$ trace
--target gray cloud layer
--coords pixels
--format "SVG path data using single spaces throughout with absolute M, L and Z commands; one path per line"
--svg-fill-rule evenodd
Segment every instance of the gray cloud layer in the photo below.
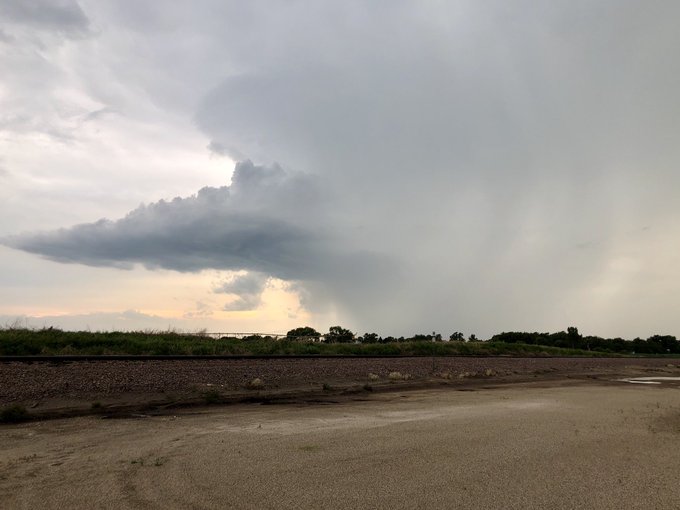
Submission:
M 680 70 L 671 50 L 680 40 L 671 20 L 680 13 L 677 3 L 616 2 L 555 2 L 538 6 L 524 2 L 460 2 L 447 7 L 411 6 L 397 2 L 374 8 L 330 7 L 311 17 L 286 18 L 285 33 L 276 32 L 277 48 L 263 54 L 255 49 L 256 64 L 247 71 L 226 79 L 207 95 L 196 119 L 211 138 L 237 146 L 246 155 L 262 159 L 277 158 L 294 167 L 323 174 L 333 189 L 342 191 L 354 243 L 396 256 L 405 274 L 398 293 L 383 297 L 392 305 L 381 311 L 375 301 L 366 300 L 380 326 L 434 325 L 500 323 L 498 327 L 529 326 L 579 319 L 574 299 L 590 299 L 591 288 L 617 258 L 630 257 L 635 242 L 646 242 L 643 228 L 678 211 L 668 200 L 658 200 L 680 184 L 678 143 L 673 135 L 680 110 L 677 88 Z M 363 303 L 363 287 L 351 298 Z M 399 317 L 401 310 L 410 310 L 411 317 Z M 323 35 L 313 28 L 324 25 Z
M 255 273 L 249 273 L 242 275 L 236 275 L 232 279 L 221 282 L 213 288 L 213 292 L 218 293 L 231 294 L 239 298 L 226 304 L 222 309 L 226 311 L 244 311 L 257 309 L 261 302 L 261 297 L 269 279 L 266 275 Z
M 301 176 L 289 178 L 281 168 L 256 166 L 249 162 L 238 163 L 229 187 L 201 189 L 195 196 L 143 205 L 118 221 L 102 220 L 52 232 L 15 236 L 4 241 L 11 246 L 61 262 L 95 265 L 115 265 L 123 267 L 135 263 L 141 263 L 150 268 L 163 268 L 181 271 L 196 271 L 207 268 L 262 271 L 286 279 L 298 279 L 313 276 L 318 269 L 317 261 L 325 247 L 320 244 L 321 234 L 302 221 L 306 206 L 314 207 L 321 197 L 312 179 Z
M 77 2 L 70 0 L 4 0 L 0 5 L 0 16 L 15 23 L 43 29 L 54 30 L 67 33 L 83 33 L 88 29 L 89 20 Z
M 226 270 L 246 270 L 255 272 L 221 284 L 214 291 L 238 295 L 240 299 L 225 306 L 230 311 L 249 310 L 257 307 L 268 276 L 294 282 L 306 282 L 319 288 L 319 294 L 329 294 L 323 304 L 343 293 L 350 292 L 353 285 L 366 284 L 369 280 L 377 283 L 389 274 L 393 265 L 388 257 L 363 251 L 355 252 L 341 238 L 323 231 L 330 214 L 326 210 L 334 202 L 330 193 L 319 188 L 317 179 L 311 176 L 287 174 L 279 165 L 264 167 L 247 161 L 236 164 L 230 187 L 203 188 L 194 196 L 143 205 L 118 221 L 104 220 L 49 232 L 18 235 L 0 240 L 3 244 L 48 258 L 57 262 L 128 268 L 137 263 L 151 269 L 160 268 L 189 272 L 210 268 Z
M 305 283 L 311 302 L 331 302 L 357 327 L 404 334 L 419 329 L 474 329 L 479 333 L 512 328 L 558 328 L 584 317 L 588 304 L 602 303 L 603 288 L 620 288 L 600 310 L 612 323 L 621 312 L 621 300 L 652 290 L 649 268 L 655 249 L 672 249 L 673 223 L 680 215 L 672 193 L 680 184 L 680 150 L 676 126 L 680 113 L 680 65 L 674 51 L 680 44 L 677 27 L 680 3 L 663 1 L 558 1 L 539 4 L 519 0 L 491 2 L 411 3 L 403 2 L 211 3 L 206 15 L 180 6 L 149 17 L 150 5 L 119 15 L 142 34 L 144 26 L 154 32 L 148 43 L 162 46 L 175 19 L 185 19 L 182 30 L 208 35 L 196 54 L 178 53 L 172 72 L 147 87 L 158 92 L 169 108 L 196 104 L 195 121 L 211 141 L 210 151 L 266 164 L 240 163 L 229 188 L 202 190 L 197 196 L 140 208 L 118 222 L 106 221 L 51 233 L 14 237 L 10 245 L 62 261 L 96 264 L 134 263 L 187 271 L 209 267 L 247 270 Z M 302 174 L 286 174 L 274 161 Z M 182 75 L 201 77 L 197 85 Z

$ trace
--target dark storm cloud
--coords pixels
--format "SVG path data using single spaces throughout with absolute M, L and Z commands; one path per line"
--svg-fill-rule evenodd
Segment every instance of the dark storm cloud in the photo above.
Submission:
M 438 3 L 388 2 L 209 2 L 205 11 L 177 3 L 159 9 L 150 1 L 134 9 L 110 8 L 148 46 L 141 61 L 131 63 L 132 68 L 159 71 L 156 81 L 145 71 L 143 89 L 169 107 L 196 108 L 195 118 L 214 155 L 251 159 L 266 166 L 240 163 L 229 188 L 205 188 L 197 196 L 140 208 L 120 221 L 85 225 L 46 234 L 18 236 L 5 242 L 13 246 L 58 260 L 91 264 L 133 264 L 189 271 L 210 267 L 247 270 L 296 282 L 307 308 L 328 302 L 357 327 L 391 333 L 455 329 L 484 334 L 507 328 L 555 329 L 580 318 L 585 303 L 607 303 L 611 296 L 643 294 L 653 252 L 671 251 L 679 212 L 674 192 L 679 186 L 680 61 L 673 50 L 680 45 L 680 3 L 664 1 L 566 0 L 539 3 L 521 0 L 480 2 L 463 1 Z M 603 315 L 615 322 L 616 310 L 603 308 Z M 654 247 L 644 225 L 654 225 Z M 178 40 L 175 29 L 190 37 Z
M 313 184 L 303 177 L 288 177 L 280 167 L 258 167 L 249 162 L 238 163 L 229 187 L 201 189 L 195 196 L 143 205 L 118 221 L 103 220 L 53 232 L 21 235 L 4 240 L 8 245 L 61 262 L 121 266 L 140 263 L 150 268 L 163 268 L 181 271 L 198 271 L 206 268 L 227 269 L 249 269 L 266 272 L 282 278 L 301 278 L 309 276 L 319 269 L 316 260 L 324 249 L 319 243 L 321 236 L 313 230 L 293 221 L 300 213 L 296 210 L 301 202 L 319 198 Z
M 102 266 L 128 267 L 137 262 L 149 268 L 163 268 L 181 271 L 198 271 L 205 268 L 228 269 L 252 268 L 270 272 L 285 277 L 295 277 L 306 271 L 304 262 L 305 248 L 309 249 L 314 240 L 311 234 L 287 223 L 268 218 L 220 211 L 201 211 L 204 201 L 204 194 L 213 190 L 205 188 L 195 198 L 177 199 L 171 202 L 161 202 L 135 210 L 123 219 L 116 221 L 105 220 L 48 233 L 12 237 L 7 241 L 8 245 L 60 262 Z M 281 260 L 293 262 L 288 266 Z
M 213 292 L 225 294 L 230 294 L 239 298 L 226 304 L 222 309 L 226 311 L 245 311 L 257 309 L 261 302 L 261 297 L 270 277 L 266 275 L 255 273 L 249 273 L 241 275 L 235 275 L 231 279 L 221 282 L 213 287 Z
M 437 328 L 494 321 L 511 324 L 550 316 L 549 322 L 567 319 L 574 304 L 560 304 L 566 296 L 586 292 L 629 247 L 631 239 L 622 233 L 658 215 L 674 214 L 674 205 L 657 199 L 680 182 L 675 166 L 680 160 L 675 125 L 680 114 L 680 66 L 669 49 L 680 42 L 671 20 L 680 14 L 678 3 L 603 2 L 553 2 L 539 6 L 526 2 L 461 2 L 438 6 L 392 3 L 363 8 L 347 3 L 285 20 L 285 31 L 270 34 L 277 46 L 265 53 L 256 45 L 248 69 L 227 78 L 205 97 L 196 121 L 212 139 L 227 140 L 247 156 L 262 160 L 276 159 L 296 169 L 322 174 L 326 184 L 342 194 L 346 213 L 341 219 L 353 244 L 394 256 L 404 275 L 397 292 L 380 292 L 364 284 L 337 297 L 355 319 L 389 329 L 428 323 Z M 578 246 L 592 245 L 586 256 Z M 411 316 L 398 314 L 396 310 L 411 310 Z M 247 61 L 247 48 L 238 56 Z
M 3 244 L 59 262 L 126 268 L 138 263 L 150 268 L 162 268 L 185 272 L 198 271 L 209 268 L 227 270 L 246 270 L 255 272 L 224 283 L 214 289 L 219 292 L 239 295 L 241 299 L 226 306 L 231 310 L 246 310 L 257 306 L 268 275 L 290 281 L 309 281 L 326 282 L 342 279 L 337 285 L 340 290 L 355 278 L 343 276 L 350 267 L 356 276 L 365 279 L 382 278 L 390 266 L 389 260 L 376 255 L 357 253 L 322 231 L 319 221 L 325 216 L 324 210 L 332 201 L 329 194 L 319 188 L 316 178 L 302 175 L 290 175 L 278 166 L 258 166 L 246 161 L 236 165 L 230 186 L 219 188 L 203 188 L 194 196 L 144 205 L 117 221 L 105 220 L 50 232 L 19 235 L 4 239 Z
M 243 275 L 237 275 L 230 279 L 219 283 L 213 287 L 213 292 L 218 293 L 241 295 L 260 295 L 268 281 L 268 276 L 255 273 L 248 273 Z
M 89 20 L 77 2 L 70 0 L 4 0 L 0 5 L 0 16 L 6 20 L 18 24 L 43 29 L 73 34 L 82 34 L 87 32 L 89 27 Z

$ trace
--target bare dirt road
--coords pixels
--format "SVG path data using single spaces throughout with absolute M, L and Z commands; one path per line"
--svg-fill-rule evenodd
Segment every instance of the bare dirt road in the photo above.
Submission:
M 676 384 L 636 385 L 621 382 L 593 383 L 520 384 L 465 392 L 449 388 L 383 393 L 322 405 L 239 405 L 195 410 L 172 416 L 106 420 L 92 416 L 0 427 L 0 507 L 9 509 L 60 508 L 68 509 L 175 508 L 560 508 L 679 508 L 680 492 L 677 476 L 680 466 L 680 390 Z

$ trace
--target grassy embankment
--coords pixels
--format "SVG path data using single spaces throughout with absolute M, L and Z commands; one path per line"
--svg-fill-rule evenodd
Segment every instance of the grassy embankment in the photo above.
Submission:
M 357 344 L 353 343 L 316 343 L 265 338 L 238 339 L 234 338 L 213 338 L 204 336 L 171 332 L 70 332 L 53 329 L 0 328 L 0 355 L 105 355 L 109 354 L 142 355 L 364 355 L 402 355 L 425 356 L 467 355 L 562 356 L 576 355 L 603 356 L 612 354 L 536 345 L 514 344 L 498 342 L 444 342 L 410 341 L 387 343 Z

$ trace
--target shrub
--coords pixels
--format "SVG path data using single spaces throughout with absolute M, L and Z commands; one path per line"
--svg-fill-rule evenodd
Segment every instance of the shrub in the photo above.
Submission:
M 217 390 L 213 389 L 211 389 L 204 392 L 203 396 L 206 404 L 210 405 L 211 404 L 215 404 L 220 402 L 221 398 L 220 394 Z
M 0 422 L 9 423 L 15 423 L 28 420 L 30 416 L 26 408 L 21 405 L 16 404 L 6 407 L 0 411 Z
M 260 389 L 264 387 L 264 382 L 259 378 L 255 378 L 248 383 L 247 387 L 251 389 Z

